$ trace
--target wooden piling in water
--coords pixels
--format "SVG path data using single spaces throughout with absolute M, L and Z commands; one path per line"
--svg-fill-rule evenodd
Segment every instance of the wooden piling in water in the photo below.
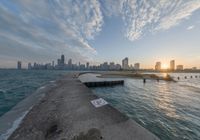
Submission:
M 144 83 L 146 83 L 146 79 L 144 77 L 143 82 Z
M 187 79 L 187 76 L 185 76 L 185 79 Z

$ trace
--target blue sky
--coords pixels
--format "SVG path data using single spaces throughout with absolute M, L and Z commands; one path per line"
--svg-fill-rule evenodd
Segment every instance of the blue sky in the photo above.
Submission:
M 176 64 L 182 64 L 186 67 L 191 67 L 195 66 L 200 67 L 200 4 L 200 0 L 110 0 L 51 0 L 47 1 L 35 0 L 0 0 L 0 67 L 16 67 L 16 61 L 21 60 L 25 66 L 29 62 L 39 62 L 43 63 L 50 62 L 57 59 L 61 54 L 65 54 L 67 59 L 71 58 L 76 62 L 83 62 L 90 61 L 91 63 L 96 64 L 106 61 L 113 61 L 119 63 L 125 57 L 129 57 L 131 63 L 140 62 L 142 67 L 147 68 L 154 67 L 155 61 L 161 61 L 168 64 L 171 59 L 176 59 Z

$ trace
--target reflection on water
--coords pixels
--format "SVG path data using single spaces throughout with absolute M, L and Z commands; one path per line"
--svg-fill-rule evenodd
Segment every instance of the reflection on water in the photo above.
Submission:
M 158 93 L 156 97 L 155 98 L 155 105 L 159 108 L 160 108 L 162 112 L 166 114 L 168 116 L 172 118 L 179 118 L 180 116 L 176 113 L 176 109 L 174 105 L 172 94 L 173 93 L 168 91 L 170 91 L 170 85 L 168 83 L 162 84 L 163 83 L 159 84 L 158 85 Z M 164 93 L 166 94 L 163 94 Z
M 161 73 L 161 76 L 166 77 L 167 77 L 168 73 Z
M 125 83 L 124 86 L 107 87 L 99 88 L 93 88 L 94 93 L 108 101 L 110 104 L 116 108 L 130 117 L 144 127 L 158 136 L 162 140 L 200 140 L 200 115 L 199 111 L 200 107 L 200 78 L 190 78 L 185 79 L 184 76 L 190 77 L 192 75 L 194 76 L 194 74 L 187 74 L 182 73 L 180 74 L 169 74 L 174 77 L 180 76 L 180 80 L 177 82 L 171 82 L 151 80 L 147 80 L 144 85 L 142 79 L 125 79 Z

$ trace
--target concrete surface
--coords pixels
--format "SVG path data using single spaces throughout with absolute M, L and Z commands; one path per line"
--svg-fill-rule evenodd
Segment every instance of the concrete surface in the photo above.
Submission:
M 109 105 L 101 106 L 103 107 L 96 108 L 92 105 L 90 101 L 99 98 L 93 94 L 92 91 L 83 84 L 76 78 L 71 74 L 69 74 L 56 82 L 57 85 L 54 88 L 47 92 L 45 97 L 36 105 L 32 109 L 26 116 L 20 125 L 20 126 L 9 138 L 9 140 L 102 140 L 100 139 L 107 140 L 159 140 L 156 136 L 151 133 Z

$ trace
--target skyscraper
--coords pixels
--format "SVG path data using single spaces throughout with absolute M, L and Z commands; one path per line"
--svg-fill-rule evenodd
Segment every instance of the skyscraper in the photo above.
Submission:
M 114 62 L 110 62 L 109 68 L 110 70 L 114 70 L 115 68 L 115 63 Z
M 122 68 L 127 70 L 128 68 L 129 70 L 128 59 L 127 57 L 123 59 L 122 62 Z
M 137 70 L 141 69 L 140 68 L 140 63 L 135 63 L 134 65 L 134 69 Z
M 72 66 L 72 59 L 69 59 L 68 62 L 68 66 L 71 70 Z
M 63 55 L 61 55 L 61 65 L 64 66 L 65 62 L 65 56 Z
M 17 69 L 20 70 L 21 70 L 22 66 L 22 62 L 20 61 L 18 61 L 17 64 Z
M 183 70 L 183 65 L 177 65 L 176 71 L 177 70 Z
M 60 66 L 61 64 L 61 59 L 57 59 L 57 65 Z
M 89 62 L 86 63 L 86 68 L 89 69 Z
M 175 60 L 171 60 L 170 63 L 170 70 L 174 71 L 175 69 Z
M 108 62 L 104 62 L 102 65 L 101 69 L 106 70 L 110 69 L 109 68 Z
M 161 62 L 156 62 L 155 69 L 156 70 L 158 71 L 161 70 Z
M 28 68 L 29 70 L 33 68 L 32 67 L 31 63 L 28 63 Z
M 54 61 L 52 61 L 52 65 L 54 68 Z

